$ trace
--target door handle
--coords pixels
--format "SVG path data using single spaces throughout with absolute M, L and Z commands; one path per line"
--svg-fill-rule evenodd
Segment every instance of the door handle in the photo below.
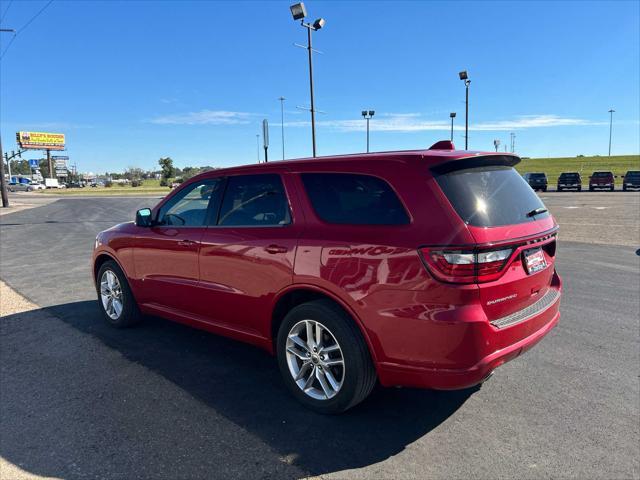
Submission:
M 289 250 L 286 247 L 277 245 L 270 245 L 266 247 L 265 246 L 265 251 L 271 254 L 284 253 L 285 253 Z
M 183 240 L 176 243 L 180 246 L 184 246 L 189 247 L 195 245 L 197 242 L 190 240 Z

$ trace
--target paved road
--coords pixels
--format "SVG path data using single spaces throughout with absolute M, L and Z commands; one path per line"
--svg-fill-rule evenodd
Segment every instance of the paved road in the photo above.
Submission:
M 329 478 L 529 478 L 552 477 L 593 478 L 636 478 L 640 476 L 639 327 L 640 258 L 633 247 L 621 245 L 592 245 L 562 240 L 557 265 L 566 282 L 561 323 L 537 348 L 497 370 L 496 375 L 481 388 L 458 392 L 434 392 L 406 389 L 380 389 L 356 409 L 337 417 L 318 416 L 300 407 L 283 389 L 274 360 L 257 349 L 158 319 L 148 319 L 138 328 L 122 331 L 110 330 L 100 319 L 90 281 L 88 262 L 95 232 L 114 223 L 130 219 L 137 208 L 150 205 L 149 199 L 120 199 L 68 199 L 1 218 L 0 277 L 42 307 L 42 311 L 3 318 L 0 324 L 0 456 L 30 473 L 63 478 L 289 478 L 320 474 Z

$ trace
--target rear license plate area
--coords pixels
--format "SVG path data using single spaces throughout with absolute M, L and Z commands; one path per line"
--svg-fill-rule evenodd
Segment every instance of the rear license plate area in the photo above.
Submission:
M 545 269 L 547 265 L 546 259 L 542 250 L 539 246 L 536 248 L 527 250 L 523 252 L 523 262 L 526 270 L 528 274 L 532 274 L 540 271 Z

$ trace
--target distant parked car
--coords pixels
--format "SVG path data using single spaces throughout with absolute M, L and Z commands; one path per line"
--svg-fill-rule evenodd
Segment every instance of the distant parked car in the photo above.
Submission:
M 596 189 L 606 189 L 614 191 L 615 187 L 615 182 L 613 172 L 609 171 L 595 171 L 589 178 L 589 191 L 593 191 Z
M 627 171 L 623 179 L 623 190 L 626 191 L 630 189 L 640 189 L 640 171 Z
M 66 184 L 67 189 L 68 188 L 82 188 L 83 186 L 78 182 L 70 182 Z
M 558 178 L 557 187 L 557 191 L 560 191 L 570 189 L 574 189 L 578 191 L 581 191 L 582 182 L 580 173 L 576 172 L 562 172 Z
M 533 190 L 541 190 L 545 192 L 547 191 L 548 183 L 547 177 L 545 173 L 537 172 L 529 172 L 524 174 L 524 178 Z
M 29 192 L 33 190 L 34 189 L 32 185 L 28 183 L 12 182 L 10 183 L 9 183 L 7 187 L 10 192 L 15 192 L 24 191 Z
M 33 181 L 28 184 L 32 187 L 33 187 L 33 190 L 45 190 L 46 188 L 46 186 L 39 182 Z

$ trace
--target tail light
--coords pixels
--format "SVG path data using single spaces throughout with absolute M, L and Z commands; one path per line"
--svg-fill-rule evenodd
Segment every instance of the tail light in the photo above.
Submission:
M 464 283 L 487 282 L 498 278 L 513 252 L 513 248 L 506 248 L 495 250 L 454 250 L 424 247 L 419 249 L 423 259 L 432 274 L 442 281 L 454 283 Z

